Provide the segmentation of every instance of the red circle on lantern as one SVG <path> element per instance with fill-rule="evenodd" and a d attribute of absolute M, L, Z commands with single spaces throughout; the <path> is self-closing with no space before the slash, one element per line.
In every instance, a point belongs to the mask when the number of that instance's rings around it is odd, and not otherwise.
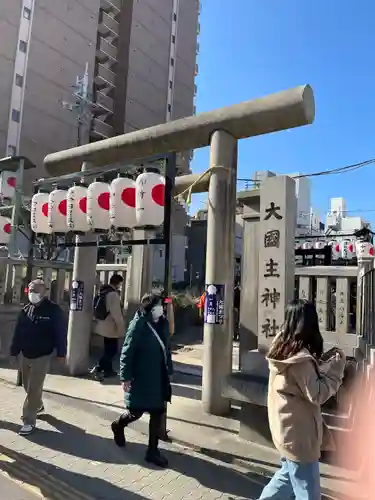
<path fill-rule="evenodd" d="M 348 251 L 352 253 L 354 250 L 354 248 L 352 244 L 351 244 L 349 245 L 348 246 Z"/>
<path fill-rule="evenodd" d="M 9 177 L 7 180 L 7 184 L 11 187 L 15 188 L 16 186 L 16 177 Z"/>
<path fill-rule="evenodd" d="M 79 199 L 79 207 L 83 213 L 87 213 L 87 199 L 86 197 Z"/>
<path fill-rule="evenodd" d="M 156 204 L 160 206 L 164 206 L 165 202 L 165 185 L 163 184 L 156 184 L 152 189 L 151 195 L 152 199 Z"/>
<path fill-rule="evenodd" d="M 4 232 L 8 234 L 12 233 L 11 232 L 11 225 L 10 223 L 6 223 L 3 228 Z"/>
<path fill-rule="evenodd" d="M 58 206 L 58 211 L 64 216 L 68 215 L 67 214 L 67 200 L 65 199 L 61 201 Z"/>
<path fill-rule="evenodd" d="M 369 254 L 370 256 L 374 256 L 374 248 L 372 245 L 369 249 Z"/>
<path fill-rule="evenodd" d="M 335 247 L 336 252 L 339 252 L 340 250 L 340 246 L 338 243 Z"/>
<path fill-rule="evenodd" d="M 127 188 L 126 188 L 122 191 L 121 198 L 124 204 L 129 206 L 130 207 L 135 208 L 136 204 L 136 189 L 134 188 L 129 187 Z"/>
<path fill-rule="evenodd" d="M 48 215 L 48 203 L 44 203 L 42 206 L 42 212 L 45 217 L 49 216 Z"/>
<path fill-rule="evenodd" d="M 99 207 L 105 210 L 109 211 L 110 205 L 110 196 L 109 192 L 102 192 L 98 197 L 98 203 Z"/>

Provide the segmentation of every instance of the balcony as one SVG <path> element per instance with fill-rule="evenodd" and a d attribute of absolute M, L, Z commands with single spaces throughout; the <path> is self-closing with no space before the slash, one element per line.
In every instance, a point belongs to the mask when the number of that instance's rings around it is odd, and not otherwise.
<path fill-rule="evenodd" d="M 114 63 L 115 62 L 117 61 L 117 48 L 113 45 L 103 38 L 100 38 L 98 46 L 96 53 L 96 57 L 98 61 L 102 62 L 106 62 L 110 61 Z"/>
<path fill-rule="evenodd" d="M 106 139 L 115 135 L 115 133 L 113 127 L 102 121 L 100 118 L 97 117 L 93 119 L 91 134 L 92 137 L 99 140 Z"/>
<path fill-rule="evenodd" d="M 95 115 L 104 114 L 108 114 L 113 113 L 113 110 L 114 104 L 112 99 L 102 92 L 101 93 L 100 91 L 96 93 L 95 105 L 93 109 L 94 116 Z"/>
<path fill-rule="evenodd" d="M 97 64 L 96 70 L 96 74 L 94 80 L 97 90 L 100 90 L 104 88 L 114 88 L 115 86 L 115 80 L 116 76 L 115 73 L 110 70 L 101 64 Z"/>
<path fill-rule="evenodd" d="M 101 35 L 105 38 L 110 37 L 114 37 L 112 38 L 118 37 L 119 33 L 119 24 L 114 18 L 110 16 L 105 13 L 103 13 L 101 22 L 99 23 L 98 30 Z"/>
<path fill-rule="evenodd" d="M 116 16 L 121 10 L 121 0 L 100 0 L 100 9 L 107 13 L 112 13 Z"/>

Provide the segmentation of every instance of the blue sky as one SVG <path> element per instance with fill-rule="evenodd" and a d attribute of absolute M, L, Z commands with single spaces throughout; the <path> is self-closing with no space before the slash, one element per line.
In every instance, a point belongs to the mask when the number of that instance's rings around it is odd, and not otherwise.
<path fill-rule="evenodd" d="M 373 54 L 375 43 L 375 0 L 202 0 L 198 86 L 197 112 L 207 111 L 306 83 L 311 84 L 314 90 L 316 106 L 316 117 L 314 125 L 240 141 L 238 177 L 250 178 L 255 170 L 270 170 L 280 173 L 297 172 L 310 173 L 347 165 L 375 157 L 375 60 Z M 348 211 L 365 210 L 355 214 L 375 223 L 375 164 L 350 173 L 327 176 L 311 180 L 312 202 L 323 215 L 329 210 L 329 197 L 346 197 Z M 194 172 L 202 172 L 208 167 L 208 147 L 195 152 L 195 157 L 192 167 Z M 198 208 L 204 195 L 193 195 L 192 211 Z"/>

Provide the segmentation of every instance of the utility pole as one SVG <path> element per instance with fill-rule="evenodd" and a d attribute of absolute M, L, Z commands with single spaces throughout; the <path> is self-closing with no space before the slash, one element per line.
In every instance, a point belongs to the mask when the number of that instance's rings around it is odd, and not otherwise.
<path fill-rule="evenodd" d="M 74 98 L 74 103 L 63 101 L 61 103 L 61 107 L 77 114 L 77 141 L 76 145 L 79 146 L 86 142 L 83 132 L 85 128 L 90 129 L 93 113 L 92 111 L 95 105 L 91 99 L 89 88 L 89 83 L 88 64 L 86 62 L 84 74 L 76 77 L 76 82 L 72 87 L 75 91 L 71 94 Z"/>

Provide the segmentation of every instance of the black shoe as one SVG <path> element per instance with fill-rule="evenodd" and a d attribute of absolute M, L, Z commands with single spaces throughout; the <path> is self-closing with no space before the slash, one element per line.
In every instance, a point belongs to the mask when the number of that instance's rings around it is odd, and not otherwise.
<path fill-rule="evenodd" d="M 113 370 L 112 370 L 108 372 L 104 371 L 103 376 L 105 378 L 114 378 L 118 376 L 118 373 Z"/>
<path fill-rule="evenodd" d="M 124 429 L 118 424 L 119 423 L 115 421 L 111 423 L 111 428 L 112 430 L 115 443 L 118 447 L 125 447 L 126 445 L 126 441 L 124 433 Z"/>
<path fill-rule="evenodd" d="M 99 366 L 96 366 L 90 370 L 89 373 L 94 379 L 95 380 L 102 381 L 104 377 L 104 373 L 103 372 Z"/>
<path fill-rule="evenodd" d="M 167 458 L 162 455 L 161 454 L 159 450 L 151 451 L 153 450 L 148 450 L 145 458 L 146 462 L 150 463 L 162 468 L 166 468 L 168 466 L 168 462 Z"/>

